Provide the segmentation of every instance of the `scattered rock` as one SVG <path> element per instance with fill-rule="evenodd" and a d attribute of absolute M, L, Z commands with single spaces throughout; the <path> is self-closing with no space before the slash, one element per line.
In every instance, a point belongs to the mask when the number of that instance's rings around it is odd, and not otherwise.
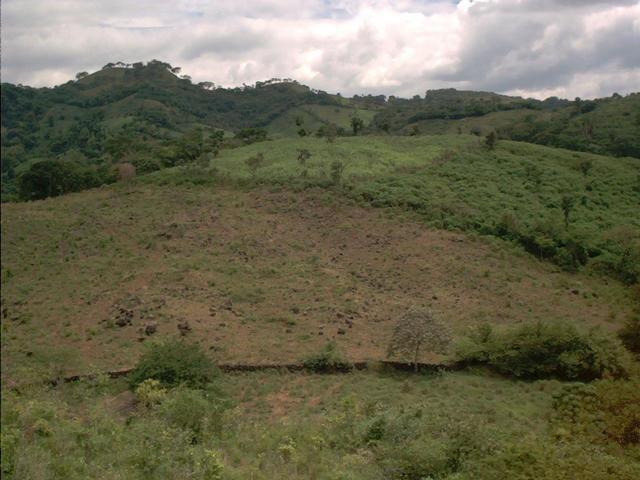
<path fill-rule="evenodd" d="M 185 321 L 181 323 L 178 323 L 177 327 L 180 332 L 181 336 L 186 336 L 191 330 L 191 328 L 188 322 L 189 321 Z"/>
<path fill-rule="evenodd" d="M 152 335 L 152 334 L 156 333 L 157 329 L 157 324 L 153 323 L 154 324 L 148 324 L 145 328 L 144 333 L 148 336 Z"/>
<path fill-rule="evenodd" d="M 123 307 L 120 307 L 118 315 L 117 313 L 115 324 L 120 327 L 123 327 L 132 324 L 132 320 L 134 316 L 134 312 L 132 309 L 128 309 Z"/>
<path fill-rule="evenodd" d="M 438 298 L 435 294 L 434 296 L 432 296 L 433 301 L 434 300 L 438 300 Z"/>
<path fill-rule="evenodd" d="M 342 335 L 346 334 L 346 330 L 342 328 L 338 328 L 337 333 L 338 335 Z"/>

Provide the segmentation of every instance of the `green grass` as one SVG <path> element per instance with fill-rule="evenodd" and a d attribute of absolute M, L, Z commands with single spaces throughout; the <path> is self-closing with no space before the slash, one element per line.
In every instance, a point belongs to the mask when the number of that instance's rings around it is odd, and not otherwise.
<path fill-rule="evenodd" d="M 331 144 L 317 138 L 281 139 L 223 152 L 212 164 L 222 176 L 244 182 L 254 179 L 245 164 L 245 159 L 262 151 L 266 161 L 255 177 L 258 182 L 298 189 L 313 185 L 327 187 L 332 184 L 331 164 L 337 160 L 344 165 L 341 182 L 346 195 L 358 201 L 380 207 L 400 207 L 418 211 L 433 226 L 502 236 L 515 239 L 536 255 L 552 258 L 558 264 L 574 268 L 591 257 L 591 263 L 598 269 L 635 281 L 640 274 L 638 242 L 640 223 L 637 207 L 640 202 L 640 160 L 630 158 L 618 159 L 509 141 L 500 141 L 494 151 L 487 151 L 478 137 L 461 135 L 428 137 L 383 137 L 339 138 Z M 623 266 L 624 247 L 613 232 L 617 227 L 626 227 L 631 263 Z M 575 199 L 565 228 L 561 202 L 565 195 Z M 299 150 L 305 148 L 311 152 L 311 158 L 302 166 L 297 160 Z M 591 162 L 592 167 L 585 176 L 579 169 L 580 162 Z M 575 243 L 583 253 L 570 250 Z M 159 172 L 158 179 L 173 173 Z"/>
<path fill-rule="evenodd" d="M 216 389 L 200 391 L 181 388 L 162 391 L 151 405 L 135 404 L 123 381 L 101 378 L 52 388 L 5 393 L 2 401 L 3 478 L 129 478 L 133 479 L 182 477 L 240 479 L 302 478 L 309 479 L 380 479 L 431 478 L 455 480 L 506 478 L 545 479 L 635 479 L 640 472 L 640 452 L 637 444 L 622 448 L 607 435 L 611 427 L 593 429 L 580 400 L 569 409 L 567 387 L 556 381 L 514 382 L 475 373 L 445 373 L 437 376 L 371 372 L 325 375 L 258 373 L 226 375 Z M 573 383 L 571 392 L 602 395 L 613 383 L 603 380 L 587 388 Z M 599 421 L 611 421 L 595 411 Z M 633 394 L 633 384 L 625 395 Z"/>

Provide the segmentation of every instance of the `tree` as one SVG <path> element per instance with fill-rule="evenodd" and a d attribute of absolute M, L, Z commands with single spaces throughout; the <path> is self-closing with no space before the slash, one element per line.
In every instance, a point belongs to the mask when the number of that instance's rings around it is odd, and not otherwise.
<path fill-rule="evenodd" d="M 213 153 L 214 157 L 218 156 L 224 137 L 224 130 L 219 130 L 211 129 L 208 137 L 205 143 L 205 149 Z"/>
<path fill-rule="evenodd" d="M 258 168 L 262 167 L 264 163 L 264 158 L 263 153 L 259 153 L 254 156 L 247 159 L 246 163 L 249 168 L 254 179 L 255 179 L 257 172 Z"/>
<path fill-rule="evenodd" d="M 345 164 L 339 160 L 335 160 L 331 163 L 330 170 L 330 175 L 333 183 L 337 185 L 340 183 L 344 169 L 345 169 Z"/>
<path fill-rule="evenodd" d="M 580 170 L 583 174 L 586 177 L 593 166 L 593 164 L 591 160 L 585 160 L 581 162 L 578 166 Z"/>
<path fill-rule="evenodd" d="M 415 371 L 418 372 L 418 360 L 421 350 L 425 349 L 438 353 L 446 353 L 452 339 L 450 331 L 446 325 L 431 311 L 427 308 L 413 306 L 407 312 L 397 320 L 387 351 L 389 357 L 397 356 L 406 360 L 411 359 Z"/>
<path fill-rule="evenodd" d="M 76 74 L 75 78 L 77 79 L 75 80 L 80 80 L 88 76 L 89 75 L 88 72 L 84 71 Z"/>
<path fill-rule="evenodd" d="M 357 136 L 358 132 L 364 127 L 364 123 L 362 119 L 357 116 L 353 116 L 350 121 L 354 136 Z"/>
<path fill-rule="evenodd" d="M 127 162 L 119 164 L 117 169 L 118 171 L 118 179 L 128 184 L 136 175 L 136 169 L 132 163 Z"/>
<path fill-rule="evenodd" d="M 495 132 L 496 131 L 491 131 L 485 138 L 485 144 L 489 150 L 494 150 L 497 142 L 497 136 Z"/>
<path fill-rule="evenodd" d="M 326 141 L 329 143 L 333 143 L 333 142 L 338 134 L 338 130 L 335 124 L 331 123 L 324 128 L 324 136 L 326 137 Z"/>
<path fill-rule="evenodd" d="M 563 212 L 565 223 L 565 229 L 568 229 L 569 220 L 569 216 L 574 207 L 575 203 L 575 197 L 568 195 L 564 195 L 561 200 L 561 208 Z"/>
<path fill-rule="evenodd" d="M 297 159 L 299 164 L 303 166 L 306 165 L 306 161 L 310 158 L 312 154 L 311 153 L 308 149 L 297 149 L 298 155 Z"/>

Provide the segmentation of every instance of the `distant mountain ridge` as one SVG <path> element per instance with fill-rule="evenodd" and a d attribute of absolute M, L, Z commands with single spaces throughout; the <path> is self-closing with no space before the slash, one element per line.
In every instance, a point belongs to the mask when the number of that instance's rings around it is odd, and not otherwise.
<path fill-rule="evenodd" d="M 228 136 L 243 129 L 262 128 L 271 136 L 292 136 L 322 133 L 329 124 L 336 124 L 338 134 L 380 134 L 411 135 L 449 133 L 469 133 L 484 135 L 496 130 L 499 137 L 607 155 L 640 157 L 640 93 L 593 100 L 526 99 L 487 92 L 460 91 L 453 89 L 428 90 L 424 98 L 419 96 L 409 99 L 380 95 L 358 95 L 348 98 L 307 87 L 291 79 L 275 79 L 235 88 L 221 88 L 210 82 L 193 83 L 187 75 L 180 76 L 180 68 L 157 60 L 146 63 L 109 63 L 95 73 L 80 72 L 76 79 L 52 88 L 37 88 L 3 83 L 1 91 L 2 126 L 2 173 L 3 193 L 9 193 L 16 178 L 36 161 L 70 159 L 84 164 L 97 165 L 113 158 L 114 151 L 133 153 L 152 150 L 176 140 L 194 129 L 223 129 Z M 351 132 L 351 117 L 363 120 L 360 128 Z"/>

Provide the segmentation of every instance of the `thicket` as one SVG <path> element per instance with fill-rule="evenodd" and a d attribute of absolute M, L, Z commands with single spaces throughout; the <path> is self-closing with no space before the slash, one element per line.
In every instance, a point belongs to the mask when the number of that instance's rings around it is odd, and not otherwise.
<path fill-rule="evenodd" d="M 623 344 L 629 351 L 640 355 L 640 308 L 639 310 L 631 317 L 626 320 L 624 326 L 619 330 L 617 334 Z"/>
<path fill-rule="evenodd" d="M 584 335 L 571 325 L 539 321 L 520 325 L 498 333 L 489 325 L 481 325 L 463 342 L 458 347 L 458 357 L 461 361 L 473 364 L 485 364 L 503 374 L 525 379 L 536 379 L 555 378 L 565 380 L 575 380 L 588 381 L 607 376 L 622 378 L 628 374 L 628 357 L 618 343 L 597 329 L 593 329 Z"/>
<path fill-rule="evenodd" d="M 18 195 L 21 200 L 38 200 L 96 187 L 115 182 L 116 178 L 115 169 L 107 165 L 98 166 L 86 165 L 71 161 L 64 161 L 46 160 L 35 163 L 23 174 L 18 179 Z"/>
<path fill-rule="evenodd" d="M 201 388 L 214 381 L 219 375 L 219 371 L 213 360 L 209 358 L 199 344 L 191 344 L 179 339 L 169 339 L 148 344 L 145 351 L 141 356 L 136 366 L 129 376 L 132 387 L 136 387 L 146 380 L 150 379 L 157 380 L 163 386 L 174 386 L 182 384 L 195 388 Z"/>
<path fill-rule="evenodd" d="M 321 351 L 310 355 L 302 361 L 304 368 L 310 371 L 321 373 L 340 372 L 348 372 L 353 370 L 353 365 L 342 353 L 334 342 L 328 342 Z"/>

